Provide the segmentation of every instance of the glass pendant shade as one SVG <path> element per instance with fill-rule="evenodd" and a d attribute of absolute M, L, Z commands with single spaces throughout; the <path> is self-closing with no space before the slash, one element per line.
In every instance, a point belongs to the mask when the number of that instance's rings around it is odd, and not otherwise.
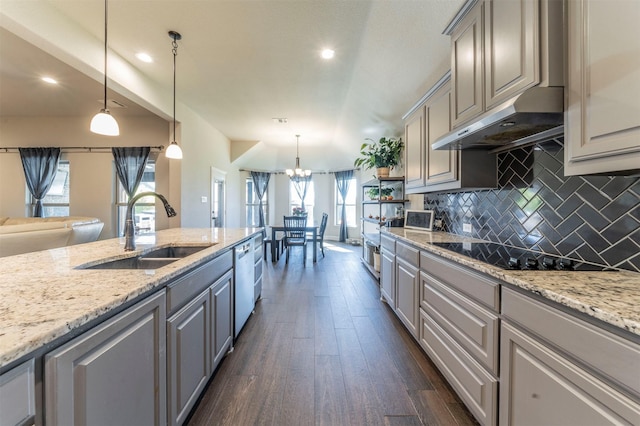
<path fill-rule="evenodd" d="M 176 141 L 172 141 L 168 147 L 167 148 L 165 154 L 166 157 L 172 159 L 181 159 L 183 158 L 183 154 L 181 149 L 179 145 L 178 145 Z"/>
<path fill-rule="evenodd" d="M 101 109 L 100 112 L 95 115 L 91 121 L 90 126 L 90 131 L 97 134 L 109 136 L 119 136 L 120 132 L 119 130 L 119 126 L 117 122 L 107 109 Z"/>

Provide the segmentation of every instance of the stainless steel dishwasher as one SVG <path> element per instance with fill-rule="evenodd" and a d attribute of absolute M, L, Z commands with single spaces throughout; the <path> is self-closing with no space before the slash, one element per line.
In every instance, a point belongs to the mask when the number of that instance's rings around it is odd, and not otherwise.
<path fill-rule="evenodd" d="M 234 300 L 235 313 L 234 338 L 238 336 L 239 333 L 254 309 L 254 257 L 252 239 L 234 248 L 234 285 L 235 289 Z"/>

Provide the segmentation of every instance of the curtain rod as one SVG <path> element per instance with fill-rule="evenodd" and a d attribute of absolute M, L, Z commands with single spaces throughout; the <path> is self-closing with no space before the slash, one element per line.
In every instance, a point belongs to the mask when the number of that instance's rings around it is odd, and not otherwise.
<path fill-rule="evenodd" d="M 111 152 L 112 147 L 59 147 L 62 152 L 80 152 L 85 151 L 91 153 Z M 0 153 L 18 152 L 20 147 L 0 147 Z M 163 152 L 164 146 L 160 145 L 161 146 L 152 146 L 148 147 L 153 151 Z M 23 147 L 26 148 L 36 148 L 34 147 Z M 53 147 L 47 147 L 50 148 L 55 148 Z"/>

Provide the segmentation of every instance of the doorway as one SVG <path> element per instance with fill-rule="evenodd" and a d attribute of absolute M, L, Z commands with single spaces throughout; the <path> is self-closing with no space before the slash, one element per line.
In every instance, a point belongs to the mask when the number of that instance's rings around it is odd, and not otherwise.
<path fill-rule="evenodd" d="M 226 172 L 211 166 L 211 218 L 210 227 L 225 227 L 226 205 L 226 185 L 225 181 L 226 177 Z"/>

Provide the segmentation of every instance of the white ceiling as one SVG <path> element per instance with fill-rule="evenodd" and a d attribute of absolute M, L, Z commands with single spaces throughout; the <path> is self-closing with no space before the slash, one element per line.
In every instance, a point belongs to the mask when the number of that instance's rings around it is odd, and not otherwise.
<path fill-rule="evenodd" d="M 295 134 L 300 134 L 301 166 L 315 170 L 337 170 L 351 166 L 365 137 L 398 136 L 403 132 L 402 116 L 449 67 L 449 38 L 440 33 L 465 0 L 312 0 L 264 1 L 172 0 L 109 0 L 109 47 L 171 94 L 173 58 L 168 30 L 179 31 L 183 37 L 179 44 L 177 62 L 177 93 L 179 100 L 190 107 L 235 143 L 246 141 L 260 142 L 236 161 L 237 167 L 264 170 L 280 170 L 292 166 L 295 155 Z M 82 115 L 99 107 L 101 84 L 2 29 L 0 35 L 0 115 Z M 39 0 L 52 5 L 96 39 L 103 40 L 103 0 Z M 64 79 L 64 95 L 33 81 L 32 77 L 48 70 Z M 110 92 L 110 97 L 127 105 L 126 110 L 112 109 L 113 114 L 146 114 L 144 110 L 128 100 Z M 334 49 L 337 55 L 330 61 L 321 60 L 319 53 L 324 46 Z M 154 57 L 154 64 L 144 64 L 134 57 L 141 50 Z M 288 124 L 274 124 L 273 117 L 287 117 Z"/>

